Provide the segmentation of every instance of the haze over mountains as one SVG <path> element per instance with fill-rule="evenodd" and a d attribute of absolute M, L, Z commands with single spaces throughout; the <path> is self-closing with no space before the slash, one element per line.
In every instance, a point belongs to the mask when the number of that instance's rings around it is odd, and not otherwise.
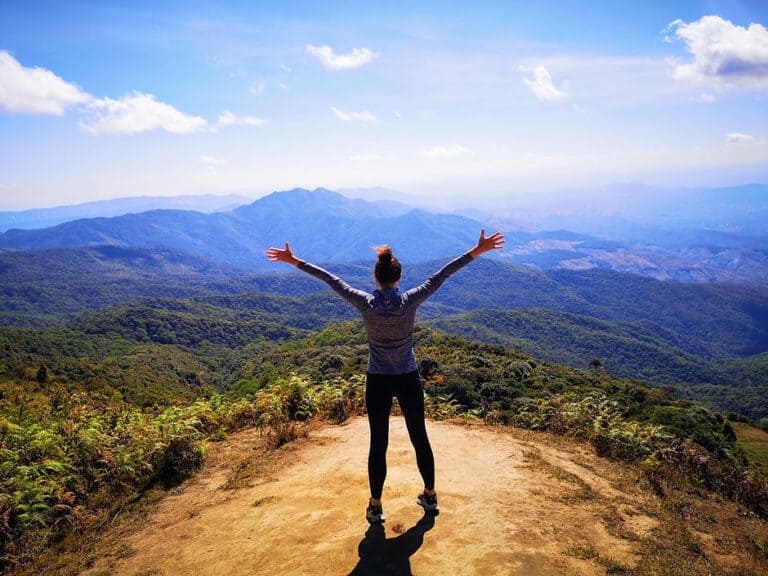
<path fill-rule="evenodd" d="M 389 243 L 404 262 L 418 262 L 458 254 L 474 242 L 480 226 L 501 228 L 508 237 L 507 248 L 498 257 L 510 262 L 530 264 L 542 269 L 561 268 L 576 270 L 603 268 L 686 282 L 721 281 L 768 286 L 768 237 L 763 218 L 768 212 L 768 186 L 752 185 L 739 188 L 709 190 L 700 202 L 693 202 L 693 192 L 658 201 L 657 194 L 627 195 L 627 209 L 608 214 L 597 205 L 584 206 L 580 213 L 569 208 L 570 216 L 554 208 L 548 220 L 553 226 L 568 225 L 578 233 L 561 229 L 536 231 L 530 222 L 523 226 L 519 216 L 506 216 L 501 208 L 495 214 L 469 210 L 470 215 L 431 212 L 391 200 L 371 201 L 347 197 L 326 189 L 280 191 L 230 210 L 206 214 L 200 211 L 159 209 L 113 217 L 84 218 L 37 230 L 12 229 L 0 235 L 0 248 L 26 250 L 101 245 L 129 247 L 163 247 L 234 264 L 264 269 L 269 266 L 263 256 L 266 247 L 289 239 L 301 257 L 321 262 L 343 262 L 371 259 L 371 245 Z M 628 221 L 633 206 L 638 207 L 634 221 Z M 686 203 L 694 207 L 690 210 L 682 210 Z M 651 205 L 658 203 L 655 213 Z"/>

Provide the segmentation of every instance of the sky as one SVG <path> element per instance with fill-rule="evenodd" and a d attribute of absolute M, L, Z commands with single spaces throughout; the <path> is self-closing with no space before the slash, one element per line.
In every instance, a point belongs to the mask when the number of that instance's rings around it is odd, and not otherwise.
<path fill-rule="evenodd" d="M 467 206 L 517 197 L 634 182 L 663 186 L 715 186 L 768 181 L 768 3 L 763 0 L 737 1 L 549 2 L 451 2 L 182 1 L 144 2 L 0 0 L 0 209 L 25 209 L 139 195 L 230 194 L 260 195 L 296 187 L 336 189 L 386 187 L 425 199 L 452 199 Z"/>

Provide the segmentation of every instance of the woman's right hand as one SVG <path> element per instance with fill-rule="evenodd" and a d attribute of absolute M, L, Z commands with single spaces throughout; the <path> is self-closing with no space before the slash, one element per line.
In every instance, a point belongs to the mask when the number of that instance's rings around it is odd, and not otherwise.
<path fill-rule="evenodd" d="M 484 253 L 496 249 L 500 249 L 504 247 L 505 239 L 502 233 L 497 231 L 491 236 L 486 238 L 484 229 L 481 229 L 480 237 L 476 246 L 470 250 L 470 254 L 475 258 Z"/>
<path fill-rule="evenodd" d="M 278 261 L 287 263 L 297 267 L 299 261 L 292 252 L 288 242 L 285 242 L 285 249 L 280 249 L 271 247 L 267 250 L 266 254 L 269 261 L 274 262 Z"/>

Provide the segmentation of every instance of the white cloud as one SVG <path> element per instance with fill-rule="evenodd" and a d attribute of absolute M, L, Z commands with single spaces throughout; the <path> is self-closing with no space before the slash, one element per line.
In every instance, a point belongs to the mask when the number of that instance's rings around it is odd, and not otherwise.
<path fill-rule="evenodd" d="M 474 154 L 474 152 L 468 148 L 457 144 L 446 146 L 436 146 L 419 152 L 419 155 L 428 158 L 448 158 L 466 156 L 470 156 Z"/>
<path fill-rule="evenodd" d="M 250 86 L 249 91 L 252 95 L 259 97 L 263 95 L 265 91 L 265 85 L 264 81 L 259 81 L 259 82 Z"/>
<path fill-rule="evenodd" d="M 718 16 L 704 16 L 700 20 L 689 23 L 679 20 L 672 22 L 668 28 L 678 38 L 683 40 L 689 53 L 693 56 L 693 60 L 687 63 L 675 62 L 674 75 L 677 79 L 710 80 L 728 86 L 768 86 L 768 30 L 762 24 L 752 23 L 747 27 L 739 26 Z"/>
<path fill-rule="evenodd" d="M 350 160 L 356 162 L 368 162 L 380 160 L 382 159 L 382 155 L 377 153 L 368 153 L 366 154 L 359 154 L 353 155 L 349 157 Z"/>
<path fill-rule="evenodd" d="M 326 45 L 321 46 L 307 45 L 306 48 L 307 52 L 317 58 L 325 68 L 331 70 L 349 69 L 359 67 L 369 63 L 379 55 L 366 48 L 355 48 L 350 52 L 346 54 L 336 54 L 332 48 Z"/>
<path fill-rule="evenodd" d="M 283 90 L 288 90 L 289 88 L 289 86 L 283 82 L 282 81 L 278 81 L 277 84 L 278 87 Z"/>
<path fill-rule="evenodd" d="M 735 144 L 742 143 L 751 142 L 755 140 L 754 136 L 749 134 L 739 133 L 729 133 L 726 137 L 726 142 L 729 143 L 737 143 Z"/>
<path fill-rule="evenodd" d="M 76 85 L 65 81 L 50 71 L 39 67 L 29 68 L 22 66 L 8 51 L 0 51 L 0 107 L 15 113 L 62 115 L 67 106 L 88 102 L 92 97 L 79 89 Z"/>
<path fill-rule="evenodd" d="M 204 118 L 185 114 L 168 104 L 157 100 L 153 95 L 135 91 L 116 100 L 105 98 L 91 101 L 88 105 L 89 109 L 93 111 L 95 118 L 89 122 L 81 122 L 81 127 L 93 134 L 135 133 L 156 130 L 163 130 L 174 133 L 190 133 L 205 129 L 208 124 Z"/>
<path fill-rule="evenodd" d="M 223 159 L 212 156 L 206 155 L 200 155 L 198 159 L 204 165 L 213 167 L 225 164 L 227 161 Z"/>
<path fill-rule="evenodd" d="M 253 116 L 238 116 L 228 110 L 223 112 L 219 116 L 217 126 L 247 126 L 256 127 L 264 125 L 267 121 L 265 119 Z"/>
<path fill-rule="evenodd" d="M 287 73 L 291 73 L 292 72 L 292 68 L 284 64 L 281 64 L 280 66 L 281 70 L 282 70 Z"/>
<path fill-rule="evenodd" d="M 523 78 L 524 82 L 535 96 L 540 100 L 548 102 L 556 102 L 568 97 L 567 90 L 555 88 L 550 72 L 544 66 L 539 65 L 532 69 L 527 67 L 520 66 L 520 72 L 533 72 L 533 78 Z"/>
<path fill-rule="evenodd" d="M 365 122 L 375 122 L 378 120 L 374 115 L 367 111 L 357 112 L 348 112 L 340 110 L 332 106 L 332 110 L 335 116 L 339 119 L 346 122 L 360 121 Z"/>

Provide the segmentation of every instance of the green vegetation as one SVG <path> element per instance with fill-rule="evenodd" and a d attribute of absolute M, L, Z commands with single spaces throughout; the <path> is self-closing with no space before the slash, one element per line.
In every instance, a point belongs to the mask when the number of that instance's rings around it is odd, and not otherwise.
<path fill-rule="evenodd" d="M 223 329 L 229 309 L 179 300 L 173 313 L 159 314 L 147 302 L 84 316 L 74 328 L 39 331 L 28 329 L 0 329 L 0 494 L 0 544 L 5 567 L 26 560 L 67 532 L 93 529 L 152 485 L 174 485 L 201 465 L 205 444 L 243 427 L 264 426 L 273 449 L 301 434 L 293 423 L 321 417 L 337 423 L 363 411 L 363 377 L 367 353 L 365 333 L 359 321 L 339 323 L 315 333 L 285 326 L 276 340 L 252 334 L 253 342 L 240 332 Z M 415 334 L 422 373 L 426 379 L 426 409 L 434 419 L 469 418 L 574 436 L 590 442 L 599 455 L 639 463 L 651 483 L 662 491 L 666 482 L 717 492 L 743 503 L 759 515 L 768 516 L 768 481 L 758 465 L 749 465 L 748 452 L 737 445 L 733 426 L 723 416 L 638 382 L 617 378 L 598 369 L 580 370 L 548 363 L 499 345 L 484 344 L 418 327 Z M 161 337 L 146 326 L 165 326 L 170 336 Z"/>
<path fill-rule="evenodd" d="M 245 398 L 224 397 L 216 394 L 179 406 L 144 410 L 106 395 L 87 391 L 62 378 L 45 381 L 11 379 L 0 383 L 0 554 L 0 565 L 3 569 L 25 561 L 69 531 L 91 529 L 100 525 L 117 510 L 155 484 L 170 486 L 177 484 L 201 466 L 206 438 L 214 439 L 223 433 L 253 426 L 266 427 L 274 449 L 295 438 L 298 433 L 293 422 L 320 416 L 338 422 L 362 411 L 362 383 L 360 379 L 340 380 L 314 386 L 305 377 L 277 378 L 274 383 Z"/>
<path fill-rule="evenodd" d="M 757 422 L 768 414 L 768 353 L 726 361 L 709 359 L 695 354 L 682 336 L 651 322 L 628 322 L 599 320 L 592 317 L 542 309 L 491 310 L 481 309 L 465 313 L 430 320 L 429 325 L 446 332 L 486 342 L 509 346 L 546 360 L 581 368 L 592 366 L 595 359 L 600 363 L 600 369 L 617 376 L 639 379 L 659 387 L 674 386 L 681 398 L 700 401 L 714 410 L 738 412 Z"/>
<path fill-rule="evenodd" d="M 208 270 L 210 262 L 150 251 L 97 248 L 23 255 L 1 254 L 0 321 L 28 326 L 0 328 L 0 568 L 11 567 L 33 556 L 67 533 L 96 528 L 150 487 L 174 485 L 200 467 L 206 444 L 244 427 L 263 426 L 273 449 L 301 434 L 295 423 L 321 417 L 336 423 L 361 412 L 367 352 L 366 336 L 354 310 L 310 279 L 290 276 L 240 276 L 241 270 Z M 491 299 L 534 306 L 559 302 L 566 309 L 466 310 L 487 305 L 488 291 L 472 290 L 480 276 L 461 276 L 424 307 L 424 317 L 444 331 L 465 334 L 475 341 L 418 326 L 415 338 L 429 416 L 436 419 L 468 418 L 567 435 L 590 443 L 601 456 L 636 463 L 659 495 L 677 485 L 692 491 L 712 491 L 740 503 L 762 517 L 768 517 L 768 436 L 747 422 L 768 416 L 768 353 L 733 359 L 734 353 L 761 351 L 765 334 L 763 293 L 740 288 L 721 312 L 711 308 L 728 300 L 726 289 L 665 287 L 656 295 L 657 283 L 594 274 L 588 279 L 606 293 L 595 299 L 588 298 L 588 282 L 577 277 L 478 261 L 477 266 L 508 275 Z M 619 295 L 618 285 L 679 316 L 655 323 L 650 317 L 653 305 L 643 303 L 603 320 Z M 724 354 L 713 353 L 723 314 L 733 316 L 725 325 Z M 727 417 L 692 400 L 698 397 L 736 413 Z M 671 390 L 648 387 L 645 381 L 674 386 L 686 399 L 675 398 Z M 623 567 L 602 556 L 594 560 L 618 574 Z M 362 268 L 350 265 L 345 268 L 364 283 Z M 590 496 L 581 486 L 575 486 L 580 498 Z M 54 283 L 50 267 L 63 275 Z M 132 262 L 143 261 L 140 274 Z M 573 548 L 576 557 L 589 552 Z M 688 303 L 673 299 L 689 295 Z M 271 289 L 291 296 L 268 294 Z"/>
<path fill-rule="evenodd" d="M 96 246 L 83 248 L 0 252 L 0 326 L 41 327 L 63 326 L 71 319 L 82 312 L 151 297 L 180 298 L 210 295 L 230 295 L 258 291 L 297 296 L 317 292 L 318 286 L 311 278 L 296 278 L 283 275 L 253 273 L 251 270 L 166 249 L 125 248 L 114 246 Z"/>
<path fill-rule="evenodd" d="M 712 375 L 709 362 L 676 346 L 674 335 L 648 323 L 633 323 L 599 320 L 592 317 L 541 309 L 492 310 L 483 309 L 434 320 L 429 323 L 439 330 L 474 339 L 509 346 L 550 361 L 586 369 L 592 359 L 598 359 L 603 369 L 615 375 L 651 381 L 658 385 L 667 385 L 680 382 L 699 382 Z"/>
<path fill-rule="evenodd" d="M 731 422 L 737 437 L 737 444 L 748 456 L 751 461 L 758 463 L 768 468 L 768 432 L 755 427 L 743 422 Z"/>
<path fill-rule="evenodd" d="M 604 371 L 614 375 L 643 380 L 659 387 L 675 386 L 680 397 L 700 401 L 713 409 L 742 413 L 755 422 L 768 417 L 768 367 L 765 352 L 768 348 L 768 294 L 767 289 L 719 285 L 687 285 L 601 270 L 577 272 L 562 270 L 539 271 L 532 267 L 483 259 L 455 275 L 422 309 L 420 318 L 449 333 L 514 347 L 546 360 L 585 369 L 593 358 L 599 360 Z M 148 330 L 145 341 L 165 343 L 174 331 L 179 344 L 196 347 L 214 320 L 210 338 L 238 346 L 259 331 L 268 339 L 271 329 L 293 339 L 284 327 L 317 330 L 337 321 L 354 318 L 354 311 L 307 275 L 254 273 L 249 269 L 164 248 L 93 247 L 0 253 L 0 326 L 21 326 L 35 328 L 75 326 L 102 333 L 115 332 L 115 322 L 123 324 L 117 334 L 134 339 L 134 330 Z M 372 288 L 369 266 L 337 264 L 330 267 L 360 288 Z M 411 286 L 429 276 L 440 263 L 428 262 L 406 267 L 403 286 Z M 199 323 L 197 334 L 169 327 L 187 322 Z M 84 320 L 78 316 L 88 310 L 98 311 Z"/>

